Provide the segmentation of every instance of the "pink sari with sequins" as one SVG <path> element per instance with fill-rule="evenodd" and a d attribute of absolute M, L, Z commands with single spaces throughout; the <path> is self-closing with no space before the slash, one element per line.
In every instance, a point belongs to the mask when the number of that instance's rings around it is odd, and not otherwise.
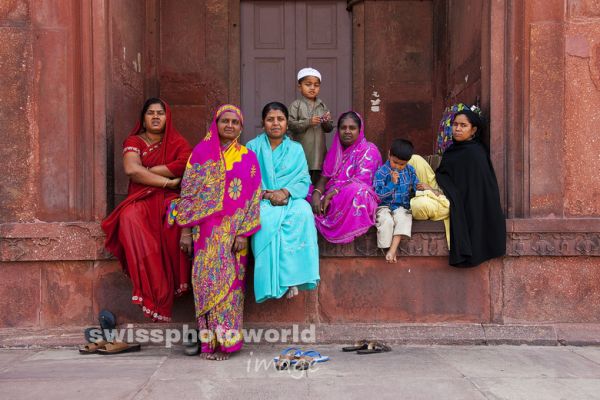
<path fill-rule="evenodd" d="M 182 183 L 181 198 L 172 203 L 169 222 L 176 222 L 180 227 L 193 227 L 194 255 L 192 277 L 196 314 L 203 352 L 232 352 L 240 350 L 243 344 L 242 325 L 247 249 L 236 253 L 232 251 L 236 236 L 248 237 L 260 229 L 259 215 L 260 189 L 261 176 L 258 162 L 255 154 L 235 141 L 225 149 L 221 149 L 216 122 L 223 112 L 235 112 L 243 122 L 241 111 L 236 106 L 226 105 L 219 108 L 206 136 L 194 149 L 187 166 Z"/>
<path fill-rule="evenodd" d="M 324 196 L 333 190 L 339 191 L 332 199 L 326 212 L 323 216 L 315 216 L 317 229 L 326 240 L 332 243 L 348 243 L 367 232 L 370 227 L 375 224 L 375 213 L 379 200 L 373 188 L 374 175 L 382 162 L 380 153 L 376 145 L 367 141 L 364 134 L 364 123 L 359 114 L 355 113 L 361 119 L 361 128 L 357 140 L 350 146 L 344 149 L 337 130 L 332 145 L 326 156 L 323 167 L 322 175 L 330 178 L 326 185 Z"/>

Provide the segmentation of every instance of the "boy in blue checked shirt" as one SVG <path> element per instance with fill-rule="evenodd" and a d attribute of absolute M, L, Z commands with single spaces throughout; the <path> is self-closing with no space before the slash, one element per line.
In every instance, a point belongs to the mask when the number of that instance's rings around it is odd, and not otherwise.
<path fill-rule="evenodd" d="M 377 238 L 379 248 L 389 248 L 386 254 L 386 261 L 393 264 L 397 261 L 396 253 L 402 236 L 411 237 L 412 219 L 410 208 L 410 202 L 411 194 L 417 190 L 418 179 L 414 168 L 407 163 L 412 157 L 414 149 L 410 141 L 402 139 L 394 139 L 388 154 L 388 161 L 379 168 L 375 175 L 374 188 L 380 200 L 380 205 L 377 210 L 376 216 Z"/>

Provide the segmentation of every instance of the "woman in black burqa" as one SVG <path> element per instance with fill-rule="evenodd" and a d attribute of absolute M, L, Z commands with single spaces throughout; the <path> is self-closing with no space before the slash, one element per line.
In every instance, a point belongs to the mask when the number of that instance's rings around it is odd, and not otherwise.
<path fill-rule="evenodd" d="M 444 152 L 441 163 L 436 172 L 437 182 L 450 202 L 450 245 L 449 264 L 458 267 L 469 267 L 476 266 L 487 260 L 505 255 L 506 246 L 506 229 L 505 218 L 501 207 L 498 184 L 488 152 L 481 139 L 485 129 L 485 120 L 476 112 L 478 108 L 472 106 L 456 113 L 452 124 L 453 144 Z"/>

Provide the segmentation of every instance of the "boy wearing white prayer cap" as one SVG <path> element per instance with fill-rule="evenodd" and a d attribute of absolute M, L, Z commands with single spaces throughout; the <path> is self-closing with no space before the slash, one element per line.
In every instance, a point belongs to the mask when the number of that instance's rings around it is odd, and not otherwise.
<path fill-rule="evenodd" d="M 292 103 L 289 108 L 289 113 L 288 126 L 292 133 L 293 139 L 301 143 L 305 153 L 313 184 L 319 179 L 326 150 L 326 141 L 325 134 L 333 130 L 333 122 L 328 108 L 318 96 L 320 91 L 321 81 L 321 75 L 318 70 L 308 67 L 300 70 L 297 75 L 298 86 L 301 96 Z"/>

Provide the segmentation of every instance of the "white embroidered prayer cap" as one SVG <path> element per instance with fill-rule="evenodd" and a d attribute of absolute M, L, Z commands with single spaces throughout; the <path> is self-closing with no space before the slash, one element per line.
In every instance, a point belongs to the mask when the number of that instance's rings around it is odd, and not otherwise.
<path fill-rule="evenodd" d="M 300 70 L 297 75 L 297 80 L 299 81 L 305 77 L 310 76 L 314 76 L 318 78 L 320 82 L 322 80 L 321 75 L 319 71 L 313 68 L 309 67 Z"/>

